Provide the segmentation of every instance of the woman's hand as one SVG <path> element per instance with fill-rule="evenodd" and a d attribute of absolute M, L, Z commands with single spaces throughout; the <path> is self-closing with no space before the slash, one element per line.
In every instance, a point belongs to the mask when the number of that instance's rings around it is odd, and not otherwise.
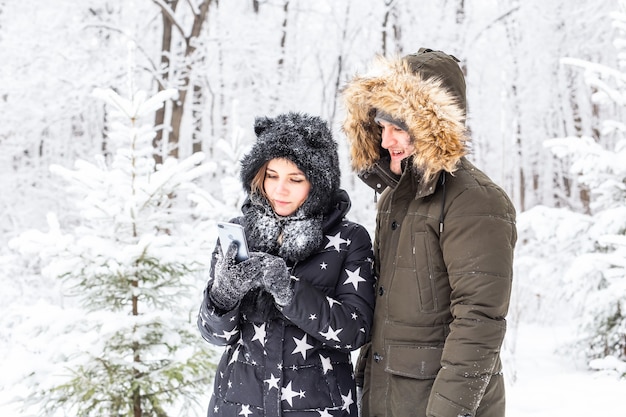
<path fill-rule="evenodd" d="M 235 258 L 237 251 L 237 243 L 233 242 L 229 245 L 225 256 L 218 246 L 218 254 L 215 266 L 213 283 L 209 294 L 212 302 L 221 309 L 228 311 L 232 309 L 243 297 L 250 289 L 261 286 L 262 266 L 259 258 L 251 255 L 249 259 L 236 263 Z"/>

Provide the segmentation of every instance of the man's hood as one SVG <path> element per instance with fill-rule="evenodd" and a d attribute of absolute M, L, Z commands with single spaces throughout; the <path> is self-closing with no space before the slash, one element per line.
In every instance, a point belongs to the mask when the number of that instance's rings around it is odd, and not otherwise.
<path fill-rule="evenodd" d="M 465 82 L 464 77 L 454 57 L 437 51 L 421 50 L 418 53 L 391 60 L 381 57 L 377 58 L 372 68 L 365 74 L 354 77 L 343 90 L 346 113 L 343 129 L 349 141 L 353 170 L 360 173 L 370 170 L 388 152 L 381 147 L 381 129 L 373 119 L 378 109 L 405 123 L 415 148 L 412 160 L 413 168 L 427 180 L 431 179 L 440 171 L 454 172 L 460 159 L 467 153 L 468 139 L 465 126 Z"/>

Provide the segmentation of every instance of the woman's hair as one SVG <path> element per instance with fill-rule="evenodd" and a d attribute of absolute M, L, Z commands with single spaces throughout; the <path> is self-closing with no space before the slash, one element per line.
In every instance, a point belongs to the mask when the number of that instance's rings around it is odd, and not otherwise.
<path fill-rule="evenodd" d="M 261 195 L 267 199 L 267 195 L 264 188 L 264 182 L 266 174 L 266 171 L 270 161 L 265 161 L 267 162 L 263 163 L 252 179 L 250 183 L 250 194 L 256 194 Z"/>

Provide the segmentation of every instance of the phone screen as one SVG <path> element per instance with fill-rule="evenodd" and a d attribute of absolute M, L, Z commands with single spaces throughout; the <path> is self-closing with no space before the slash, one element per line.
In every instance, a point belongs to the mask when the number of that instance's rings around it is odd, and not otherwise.
<path fill-rule="evenodd" d="M 238 250 L 235 259 L 238 263 L 249 258 L 247 243 L 243 226 L 234 223 L 222 222 L 217 223 L 218 229 L 218 233 L 223 254 L 226 254 L 231 242 L 236 242 L 238 246 Z"/>

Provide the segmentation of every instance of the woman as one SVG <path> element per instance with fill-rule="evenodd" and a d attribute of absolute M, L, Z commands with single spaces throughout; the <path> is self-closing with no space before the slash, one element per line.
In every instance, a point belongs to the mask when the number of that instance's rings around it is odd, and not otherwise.
<path fill-rule="evenodd" d="M 232 245 L 224 254 L 217 245 L 197 324 L 203 338 L 213 344 L 227 346 L 215 376 L 214 392 L 208 410 L 208 416 L 356 416 L 356 391 L 350 354 L 369 339 L 375 297 L 371 238 L 363 227 L 344 218 L 350 207 L 348 194 L 339 188 L 340 176 L 336 144 L 327 126 L 320 118 L 302 114 L 290 113 L 273 118 L 260 118 L 255 121 L 256 144 L 242 160 L 241 180 L 249 195 L 242 208 L 243 215 L 232 221 L 245 226 L 250 254 L 247 260 L 235 264 L 236 246 Z"/>

